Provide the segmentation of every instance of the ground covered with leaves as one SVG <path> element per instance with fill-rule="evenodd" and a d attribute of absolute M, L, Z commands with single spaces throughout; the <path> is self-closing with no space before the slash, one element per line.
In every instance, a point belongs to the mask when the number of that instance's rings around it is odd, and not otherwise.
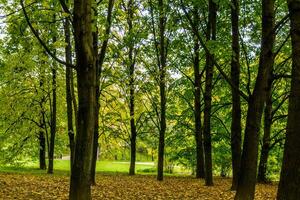
<path fill-rule="evenodd" d="M 97 174 L 97 185 L 92 188 L 93 199 L 118 199 L 122 200 L 131 199 L 182 199 L 195 199 L 208 200 L 233 199 L 235 193 L 230 190 L 231 179 L 215 178 L 215 185 L 212 187 L 208 187 L 204 186 L 204 182 L 190 177 L 166 177 L 163 182 L 156 181 L 155 176 L 141 175 L 133 176 L 129 176 L 121 174 Z M 40 175 L 0 173 L 0 199 L 7 200 L 13 199 L 40 200 L 68 199 L 69 180 L 68 176 L 58 175 Z M 261 200 L 275 199 L 277 187 L 275 184 L 262 185 L 258 184 L 256 188 L 256 199 Z"/>

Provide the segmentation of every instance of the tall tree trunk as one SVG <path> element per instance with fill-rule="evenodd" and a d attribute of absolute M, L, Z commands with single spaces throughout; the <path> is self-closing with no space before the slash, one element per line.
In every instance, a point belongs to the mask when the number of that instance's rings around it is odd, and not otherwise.
<path fill-rule="evenodd" d="M 263 183 L 267 182 L 266 171 L 267 173 L 267 163 L 269 154 L 270 146 L 271 124 L 272 126 L 272 75 L 269 77 L 269 81 L 267 89 L 266 105 L 264 111 L 264 132 L 263 141 L 261 149 L 260 159 L 258 171 L 257 181 Z"/>
<path fill-rule="evenodd" d="M 194 67 L 194 106 L 195 128 L 195 132 L 196 150 L 196 178 L 205 178 L 204 162 L 203 147 L 203 139 L 201 127 L 201 76 L 199 68 L 200 65 L 199 60 L 199 47 L 200 47 L 198 39 L 194 37 Z"/>
<path fill-rule="evenodd" d="M 57 107 L 57 77 L 57 68 L 56 61 L 53 61 L 52 66 L 52 105 L 50 100 L 50 104 L 50 128 L 50 142 L 48 158 L 48 169 L 47 173 L 49 174 L 53 174 L 53 170 L 54 154 L 55 145 L 56 127 Z M 56 36 L 53 36 L 53 42 L 54 44 L 57 40 Z M 53 19 L 56 20 L 56 16 L 54 14 Z M 54 52 L 54 56 L 56 53 L 57 52 Z"/>
<path fill-rule="evenodd" d="M 40 126 L 40 129 L 38 137 L 39 141 L 39 159 L 40 169 L 47 169 L 46 162 L 46 140 L 45 135 L 47 131 L 47 129 L 44 116 L 45 111 L 44 110 L 44 105 L 46 101 L 46 98 L 43 92 L 44 90 L 44 80 L 45 82 L 44 70 L 41 70 L 40 75 L 40 88 L 42 93 L 41 94 L 41 98 L 39 103 L 40 111 L 40 118 L 39 122 Z"/>
<path fill-rule="evenodd" d="M 232 48 L 231 71 L 231 80 L 235 87 L 231 87 L 232 95 L 232 111 L 231 134 L 231 144 L 232 166 L 232 175 L 233 173 L 232 181 L 232 185 L 231 189 L 236 190 L 238 182 L 238 177 L 240 168 L 241 156 L 241 109 L 240 96 L 239 91 L 235 88 L 239 88 L 240 84 L 240 56 L 239 33 L 239 0 L 232 0 L 231 12 L 232 34 Z"/>
<path fill-rule="evenodd" d="M 95 176 L 96 174 L 96 167 L 98 156 L 98 151 L 99 145 L 98 141 L 99 137 L 99 120 L 100 98 L 101 95 L 100 90 L 100 81 L 103 64 L 105 59 L 106 51 L 109 39 L 109 37 L 112 21 L 112 13 L 115 0 L 109 0 L 108 5 L 108 9 L 106 21 L 105 39 L 101 47 L 100 53 L 98 56 L 98 30 L 97 25 L 95 25 L 96 29 L 97 30 L 92 33 L 93 37 L 93 46 L 94 54 L 97 56 L 96 61 L 96 85 L 95 89 L 96 93 L 95 99 L 96 103 L 95 112 L 95 122 L 93 146 L 93 153 L 91 169 L 91 182 L 92 184 L 96 184 Z M 94 16 L 98 16 L 97 8 L 94 8 Z"/>
<path fill-rule="evenodd" d="M 95 117 L 95 128 L 94 132 L 93 149 L 93 153 L 91 169 L 91 184 L 94 185 L 96 184 L 96 167 L 98 158 L 98 154 L 99 142 L 98 143 L 99 137 L 99 117 L 100 101 L 99 103 L 100 95 L 100 87 L 98 83 L 96 85 L 96 100 Z"/>
<path fill-rule="evenodd" d="M 97 155 L 98 148 L 99 144 L 98 139 L 99 141 L 99 119 L 100 99 L 100 74 L 99 70 L 100 70 L 98 55 L 98 46 L 99 42 L 98 35 L 98 27 L 96 23 L 98 22 L 94 21 L 93 23 L 95 24 L 96 29 L 93 33 L 93 46 L 94 54 L 97 55 L 96 62 L 96 88 L 95 86 L 96 92 L 96 97 L 95 102 L 96 100 L 95 115 L 94 135 L 93 146 L 93 153 L 91 169 L 91 183 L 92 185 L 96 185 L 96 175 Z M 98 9 L 96 4 L 93 10 L 94 10 L 95 20 L 98 16 Z"/>
<path fill-rule="evenodd" d="M 160 123 L 159 138 L 158 159 L 158 167 L 157 180 L 161 181 L 163 180 L 164 158 L 165 139 L 166 125 L 166 92 L 165 94 L 166 86 L 166 58 L 165 35 L 165 31 L 166 19 L 165 13 L 164 4 L 163 0 L 159 0 L 158 2 L 159 6 L 159 36 L 160 34 L 159 51 L 160 62 L 159 69 L 159 77 L 160 99 Z"/>
<path fill-rule="evenodd" d="M 212 87 L 213 75 L 213 60 L 214 58 L 210 55 L 206 54 L 206 77 L 205 81 L 204 104 L 204 136 L 204 141 L 205 163 L 205 185 L 210 186 L 214 185 L 213 184 L 212 165 L 212 160 L 211 137 L 211 111 L 212 91 L 213 85 Z M 209 21 L 208 19 L 206 38 L 208 40 L 215 40 L 216 38 L 216 21 L 217 5 L 211 0 L 209 2 Z"/>
<path fill-rule="evenodd" d="M 137 134 L 135 120 L 135 78 L 134 74 L 135 70 L 135 64 L 133 56 L 134 50 L 134 43 L 132 38 L 129 43 L 129 72 L 129 81 L 130 95 L 129 99 L 130 99 L 129 105 L 130 115 L 130 119 L 131 135 L 130 139 L 131 145 L 130 164 L 129 175 L 134 175 L 135 173 L 136 150 L 136 140 Z M 131 39 L 132 37 L 133 31 L 133 29 L 133 0 L 129 0 L 128 5 L 128 16 L 127 20 L 128 26 L 128 33 Z"/>
<path fill-rule="evenodd" d="M 74 132 L 76 133 L 78 129 L 78 109 L 77 98 L 78 94 L 76 97 L 75 93 L 75 89 L 74 78 L 73 74 L 74 72 L 72 68 L 71 78 L 70 82 L 71 86 L 70 85 L 71 93 L 72 100 L 73 110 L 75 127 L 76 131 Z"/>
<path fill-rule="evenodd" d="M 266 94 L 270 73 L 271 73 L 274 61 L 274 57 L 273 48 L 275 39 L 274 24 L 274 0 L 262 0 L 262 28 L 261 49 L 258 73 L 256 80 L 255 87 L 253 93 L 249 99 L 244 142 L 241 163 L 241 167 L 236 196 L 235 195 L 235 200 L 250 200 L 254 199 L 255 186 L 256 182 L 257 168 L 258 150 L 259 132 L 261 125 L 261 121 L 264 105 L 266 98 Z"/>
<path fill-rule="evenodd" d="M 46 143 L 45 136 L 43 131 L 39 131 L 39 138 L 38 136 L 39 140 L 39 163 L 40 169 L 44 169 L 43 170 L 47 168 L 46 165 Z"/>
<path fill-rule="evenodd" d="M 52 95 L 51 114 L 50 133 L 50 142 L 48 158 L 48 169 L 47 173 L 49 174 L 53 174 L 53 170 L 54 154 L 55 143 L 56 129 L 56 118 L 57 108 L 56 97 L 57 99 L 56 92 L 57 88 L 56 90 L 57 85 L 56 80 L 57 73 L 55 64 L 53 64 L 52 69 Z"/>
<path fill-rule="evenodd" d="M 96 91 L 96 61 L 96 57 L 93 46 L 93 39 L 92 8 L 93 0 L 74 0 L 73 21 L 75 45 L 77 65 L 77 76 L 78 98 L 78 127 L 75 146 L 75 156 L 71 174 L 69 198 L 72 200 L 91 200 L 91 172 L 93 152 L 93 145 L 95 126 Z"/>
<path fill-rule="evenodd" d="M 290 16 L 291 42 L 292 40 L 292 70 L 291 91 L 289 99 L 288 117 L 287 126 L 286 139 L 284 151 L 283 162 L 280 179 L 277 197 L 278 200 L 292 200 L 299 199 L 300 195 L 300 173 L 299 175 L 300 167 L 300 133 L 299 135 L 300 125 L 299 121 L 300 117 L 300 70 L 300 39 L 299 35 L 300 31 L 300 2 L 297 0 L 288 0 L 288 5 Z"/>
<path fill-rule="evenodd" d="M 70 167 L 72 170 L 73 160 L 74 162 L 75 144 L 75 140 L 74 142 L 75 135 L 73 125 L 73 117 L 72 98 L 72 90 L 71 79 L 73 78 L 72 73 L 72 69 L 68 67 L 67 69 L 66 67 L 66 95 L 67 111 L 68 131 L 69 142 L 70 154 Z M 72 64 L 72 52 L 71 45 L 70 30 L 70 26 L 69 19 L 65 19 L 64 24 L 65 37 L 65 41 L 67 45 L 65 48 L 65 51 L 66 63 L 71 64 Z"/>

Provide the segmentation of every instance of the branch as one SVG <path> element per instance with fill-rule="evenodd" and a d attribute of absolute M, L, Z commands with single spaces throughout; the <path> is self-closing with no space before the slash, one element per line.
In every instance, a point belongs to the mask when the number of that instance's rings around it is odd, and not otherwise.
<path fill-rule="evenodd" d="M 230 132 L 223 121 L 223 120 L 218 117 L 214 115 L 212 115 L 212 118 L 214 118 L 218 120 L 224 128 L 228 135 L 230 135 Z M 230 137 L 226 135 L 224 136 L 228 139 L 230 139 Z"/>
<path fill-rule="evenodd" d="M 284 140 L 285 140 L 285 136 L 282 137 L 277 139 L 276 139 L 269 148 L 270 151 L 272 148 L 274 148 L 275 145 L 280 142 Z"/>
<path fill-rule="evenodd" d="M 223 77 L 228 83 L 233 88 L 237 91 L 238 91 L 241 97 L 248 102 L 249 102 L 249 98 L 248 95 L 247 95 L 233 84 L 231 80 L 226 74 L 221 67 L 213 57 L 209 50 L 205 44 L 205 43 L 201 37 L 193 21 L 189 15 L 182 1 L 182 0 L 181 1 L 181 6 L 185 14 L 185 15 L 189 22 L 191 26 L 192 30 L 198 39 L 201 45 L 205 51 L 205 53 L 209 56 L 213 58 L 212 60 L 214 65 L 215 65 L 218 70 Z"/>
<path fill-rule="evenodd" d="M 1 15 L 0 18 L 1 19 L 3 19 L 15 14 L 22 10 L 23 9 L 16 9 L 18 10 L 9 13 L 5 15 Z M 31 3 L 25 6 L 27 7 L 25 8 L 30 7 L 38 2 L 36 1 Z"/>
<path fill-rule="evenodd" d="M 278 120 L 288 117 L 288 115 L 279 115 L 274 117 L 273 118 L 272 123 L 273 123 Z"/>
<path fill-rule="evenodd" d="M 289 95 L 286 95 L 282 100 L 272 112 L 271 116 L 272 114 L 272 117 L 274 117 L 275 113 L 279 110 L 284 103 L 289 97 Z"/>
<path fill-rule="evenodd" d="M 60 3 L 64 12 L 69 14 L 71 16 L 72 15 L 69 9 L 68 8 L 68 7 L 65 1 L 63 0 L 59 0 Z"/>
<path fill-rule="evenodd" d="M 112 18 L 112 13 L 114 5 L 114 0 L 109 0 L 108 11 L 106 22 L 107 24 L 105 32 L 105 39 L 102 44 L 100 52 L 98 56 L 99 56 L 99 69 L 98 73 L 100 73 L 96 76 L 100 77 L 102 70 L 102 66 L 104 62 L 106 51 L 109 39 L 109 35 L 111 30 Z"/>
<path fill-rule="evenodd" d="M 273 77 L 274 80 L 283 78 L 290 79 L 292 78 L 292 75 L 290 74 L 274 74 Z"/>
<path fill-rule="evenodd" d="M 288 14 L 280 20 L 275 26 L 273 30 L 273 32 L 279 32 L 279 31 L 288 20 L 290 16 L 290 14 Z"/>
<path fill-rule="evenodd" d="M 65 65 L 66 67 L 70 67 L 76 69 L 76 66 L 69 64 L 64 61 L 60 59 L 52 52 L 51 51 L 41 38 L 40 38 L 38 33 L 34 28 L 31 23 L 25 8 L 23 0 L 20 0 L 20 5 L 21 3 L 22 8 L 27 24 L 29 25 L 30 29 L 39 42 L 48 54 L 55 60 L 61 64 Z"/>
<path fill-rule="evenodd" d="M 275 139 L 278 135 L 287 130 L 285 129 L 287 128 L 284 128 L 280 130 L 275 133 L 274 136 L 271 137 L 270 140 L 271 141 Z"/>
<path fill-rule="evenodd" d="M 180 69 L 181 68 L 175 65 L 173 66 L 182 74 L 191 82 L 194 87 L 195 85 L 194 80 L 182 70 Z"/>
<path fill-rule="evenodd" d="M 277 56 L 286 43 L 289 39 L 291 35 L 289 34 L 291 33 L 289 33 L 285 40 L 284 40 L 277 50 L 274 54 L 273 56 L 275 57 L 273 58 L 277 57 Z"/>
<path fill-rule="evenodd" d="M 242 50 L 244 54 L 247 68 L 247 84 L 246 86 L 248 94 L 249 95 L 251 94 L 250 83 L 251 79 L 250 66 L 249 57 L 246 55 L 248 55 L 245 46 L 242 36 L 239 33 L 239 38 L 240 36 Z"/>

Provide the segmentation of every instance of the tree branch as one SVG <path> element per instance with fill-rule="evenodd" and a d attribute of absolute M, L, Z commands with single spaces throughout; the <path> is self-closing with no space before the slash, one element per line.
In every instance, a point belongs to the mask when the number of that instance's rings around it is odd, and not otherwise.
<path fill-rule="evenodd" d="M 26 21 L 30 28 L 30 29 L 39 42 L 45 50 L 49 56 L 50 56 L 56 61 L 61 64 L 65 65 L 66 67 L 70 67 L 76 69 L 76 66 L 69 64 L 64 61 L 60 59 L 52 52 L 51 51 L 48 47 L 40 37 L 38 33 L 34 28 L 31 23 L 25 8 L 23 0 L 20 0 L 20 3 L 25 17 Z"/>
<path fill-rule="evenodd" d="M 189 15 L 182 1 L 182 0 L 181 1 L 181 6 L 185 14 L 185 15 L 189 22 L 191 26 L 192 30 L 198 39 L 201 45 L 205 51 L 205 53 L 209 56 L 213 58 L 212 60 L 214 65 L 215 65 L 218 70 L 225 80 L 229 83 L 231 87 L 238 91 L 241 97 L 248 102 L 249 100 L 249 99 L 248 95 L 247 95 L 233 84 L 231 80 L 223 70 L 221 67 L 213 57 L 208 48 L 205 44 L 205 43 L 201 37 L 193 21 Z"/>

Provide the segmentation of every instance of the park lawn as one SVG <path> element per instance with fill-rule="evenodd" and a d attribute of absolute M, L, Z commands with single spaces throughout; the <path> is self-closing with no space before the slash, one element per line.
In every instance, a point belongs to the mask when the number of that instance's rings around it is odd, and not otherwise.
<path fill-rule="evenodd" d="M 97 173 L 101 172 L 112 173 L 129 173 L 129 167 L 130 163 L 127 161 L 97 161 L 97 165 L 96 170 Z M 0 172 L 19 173 L 43 174 L 47 171 L 45 170 L 40 170 L 37 162 L 27 162 L 22 165 L 18 166 L 0 166 Z M 152 174 L 152 175 L 156 174 L 156 164 L 152 162 L 136 162 L 136 173 L 139 174 Z M 69 174 L 70 170 L 70 160 L 65 160 L 58 159 L 54 161 L 54 174 L 59 175 L 64 175 Z M 170 176 L 187 176 L 191 174 L 190 170 L 184 168 L 179 166 L 175 166 L 172 174 L 165 172 L 165 175 Z"/>
<path fill-rule="evenodd" d="M 97 185 L 92 187 L 92 194 L 93 200 L 104 199 L 111 200 L 118 199 L 123 200 L 146 199 L 185 199 L 190 200 L 194 199 L 209 200 L 226 200 L 233 199 L 235 193 L 230 190 L 231 183 L 231 179 L 214 177 L 214 187 L 204 186 L 204 181 L 196 179 L 192 177 L 181 177 L 169 176 L 165 177 L 164 181 L 157 181 L 155 176 L 151 175 L 143 175 L 129 176 L 125 174 L 117 173 L 97 173 Z M 0 199 L 8 200 L 13 199 L 22 200 L 26 199 L 37 200 L 64 200 L 68 199 L 69 183 L 69 176 L 66 175 L 56 176 L 45 174 L 38 174 L 40 175 L 26 173 L 22 174 L 10 173 L 6 173 L 0 172 Z M 276 185 L 264 185 L 258 184 L 256 188 L 256 200 L 268 200 L 275 199 L 277 187 Z"/>
<path fill-rule="evenodd" d="M 125 173 L 129 171 L 129 162 L 115 161 L 97 161 L 96 171 L 99 172 L 114 172 Z M 69 160 L 55 160 L 55 161 L 54 165 L 56 170 L 67 171 L 69 171 L 70 167 L 70 163 Z M 142 163 L 138 163 L 140 162 L 136 163 L 136 171 L 138 172 L 143 170 L 150 169 L 154 167 L 154 165 L 149 163 L 144 164 L 141 162 Z"/>
<path fill-rule="evenodd" d="M 127 173 L 129 170 L 129 162 L 113 161 L 97 161 L 97 165 L 96 170 L 98 172 L 108 172 Z M 45 170 L 42 170 L 38 169 L 38 163 L 36 162 L 29 162 L 21 166 L 0 166 L 0 172 L 18 173 L 22 173 L 41 174 L 45 173 Z M 54 173 L 59 174 L 68 174 L 70 170 L 70 161 L 68 160 L 55 160 L 54 163 Z M 136 172 L 139 173 L 147 173 L 147 172 L 155 170 L 155 168 L 154 163 L 146 162 L 137 162 L 136 165 Z"/>

